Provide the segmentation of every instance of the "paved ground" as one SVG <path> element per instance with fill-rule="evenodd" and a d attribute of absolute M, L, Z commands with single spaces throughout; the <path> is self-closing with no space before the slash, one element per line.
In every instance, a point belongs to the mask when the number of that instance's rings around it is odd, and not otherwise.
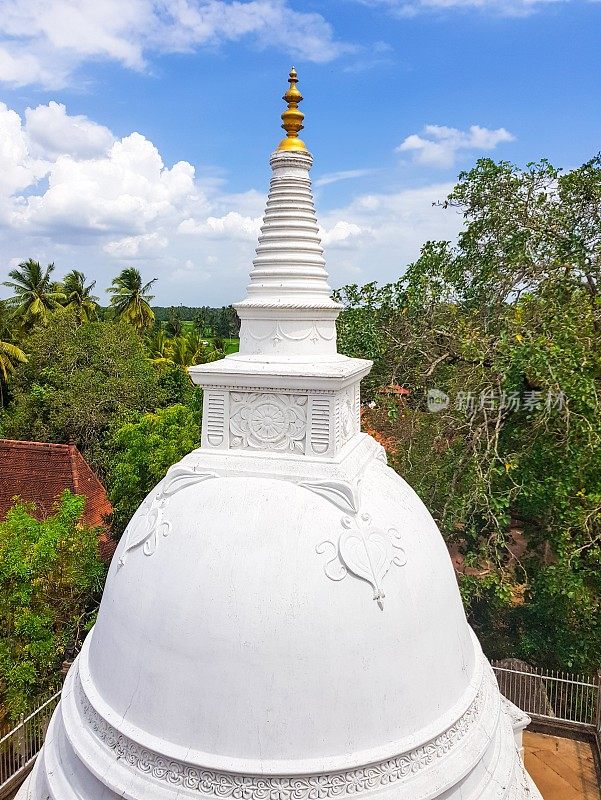
<path fill-rule="evenodd" d="M 544 800 L 601 800 L 601 793 L 597 780 L 592 750 L 589 744 L 568 739 L 545 735 L 526 731 L 524 735 L 525 763 L 528 770 L 542 794 Z"/>

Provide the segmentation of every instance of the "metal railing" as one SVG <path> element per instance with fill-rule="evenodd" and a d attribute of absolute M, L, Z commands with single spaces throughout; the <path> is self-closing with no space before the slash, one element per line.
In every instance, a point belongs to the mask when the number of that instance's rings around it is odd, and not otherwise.
<path fill-rule="evenodd" d="M 4 797 L 10 789 L 17 786 L 27 773 L 36 756 L 41 749 L 50 719 L 58 703 L 61 691 L 57 691 L 45 700 L 33 713 L 21 718 L 20 722 L 0 739 L 0 798 Z"/>
<path fill-rule="evenodd" d="M 506 666 L 506 662 L 491 662 L 502 694 L 531 717 L 584 727 L 601 732 L 601 674 L 594 677 L 551 670 L 547 671 L 524 664 L 518 667 Z"/>

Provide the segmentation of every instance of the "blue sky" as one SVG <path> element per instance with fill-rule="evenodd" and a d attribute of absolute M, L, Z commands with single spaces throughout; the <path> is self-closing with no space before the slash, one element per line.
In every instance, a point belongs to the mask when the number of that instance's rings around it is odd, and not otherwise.
<path fill-rule="evenodd" d="M 331 283 L 395 280 L 428 238 L 454 238 L 461 222 L 456 212 L 431 207 L 447 193 L 458 173 L 484 154 L 521 163 L 545 157 L 566 169 L 581 163 L 600 149 L 601 2 L 566 0 L 346 0 L 324 3 L 265 0 L 246 2 L 183 0 L 0 0 L 0 273 L 27 257 L 55 262 L 57 276 L 76 266 L 96 281 L 100 296 L 122 266 L 136 265 L 146 278 L 157 277 L 157 303 L 223 304 L 243 297 L 269 180 L 268 156 L 280 137 L 279 118 L 289 65 L 298 67 L 306 121 L 304 137 L 315 158 L 314 185 Z"/>

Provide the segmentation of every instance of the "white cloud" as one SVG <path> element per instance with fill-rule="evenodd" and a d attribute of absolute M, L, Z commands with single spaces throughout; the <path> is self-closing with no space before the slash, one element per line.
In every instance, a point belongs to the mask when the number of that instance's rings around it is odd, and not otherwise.
<path fill-rule="evenodd" d="M 243 298 L 264 208 L 267 185 L 231 195 L 207 168 L 208 180 L 199 177 L 193 165 L 184 161 L 167 166 L 154 144 L 137 132 L 116 140 L 107 129 L 81 117 L 72 117 L 59 105 L 40 106 L 23 119 L 14 111 L 0 104 L 0 248 L 6 266 L 30 257 L 57 264 L 57 276 L 74 267 L 82 268 L 89 278 L 97 280 L 100 294 L 119 270 L 134 261 L 147 279 L 158 277 L 157 295 L 162 303 L 181 302 L 218 305 Z M 358 196 L 345 206 L 325 212 L 318 208 L 322 239 L 333 287 L 352 281 L 394 280 L 417 254 L 422 243 L 429 238 L 453 239 L 462 222 L 460 214 L 431 207 L 433 201 L 443 199 L 452 187 L 443 184 L 395 193 L 373 193 Z M 47 121 L 43 146 L 44 158 L 38 157 L 41 136 L 30 119 Z M 66 152 L 51 155 L 59 140 L 57 131 L 65 131 Z M 105 150 L 110 134 L 113 141 Z"/>
<path fill-rule="evenodd" d="M 202 204 L 202 195 L 198 192 L 194 179 L 194 168 L 188 162 L 179 162 L 169 169 L 165 167 L 156 147 L 143 136 L 137 133 L 114 142 L 105 155 L 87 159 L 75 159 L 71 154 L 63 154 L 48 162 L 47 171 L 48 188 L 42 193 L 33 193 L 19 199 L 14 205 L 11 224 L 22 230 L 61 230 L 65 236 L 71 232 L 124 233 L 143 234 L 148 224 L 186 210 L 189 203 Z"/>
<path fill-rule="evenodd" d="M 516 137 L 504 128 L 492 130 L 476 125 L 472 125 L 467 132 L 446 126 L 426 125 L 423 130 L 422 135 L 414 134 L 409 136 L 396 148 L 395 152 L 412 153 L 413 161 L 419 164 L 445 168 L 452 167 L 459 151 L 488 151 L 494 149 L 499 143 L 514 141 Z"/>
<path fill-rule="evenodd" d="M 166 237 L 155 232 L 134 236 L 130 236 L 117 240 L 106 243 L 103 248 L 105 252 L 119 259 L 139 258 L 151 255 L 155 255 L 158 251 L 163 250 L 168 246 L 169 242 Z"/>
<path fill-rule="evenodd" d="M 183 234 L 200 235 L 209 238 L 233 238 L 256 242 L 261 223 L 261 217 L 254 217 L 244 216 L 237 212 L 230 212 L 220 217 L 210 216 L 200 222 L 190 217 L 183 220 L 178 227 L 178 231 Z"/>
<path fill-rule="evenodd" d="M 368 232 L 362 229 L 359 225 L 342 220 L 338 220 L 330 229 L 320 228 L 320 234 L 321 242 L 324 247 L 340 247 L 352 245 L 358 237 L 364 235 Z"/>
<path fill-rule="evenodd" d="M 462 215 L 451 209 L 445 210 L 432 204 L 447 197 L 452 188 L 451 183 L 440 183 L 419 188 L 390 193 L 371 194 L 357 197 L 346 206 L 319 214 L 324 229 L 342 231 L 348 226 L 353 232 L 352 246 L 340 248 L 334 243 L 323 240 L 331 286 L 340 286 L 348 282 L 393 281 L 399 278 L 407 265 L 418 256 L 421 246 L 429 239 L 454 240 L 462 225 Z"/>
<path fill-rule="evenodd" d="M 69 155 L 76 159 L 91 158 L 106 153 L 114 141 L 114 136 L 108 128 L 91 121 L 83 115 L 68 116 L 64 105 L 51 101 L 46 105 L 40 105 L 34 109 L 28 107 L 25 112 L 26 128 L 33 151 L 43 157 L 52 158 L 62 154 Z"/>
<path fill-rule="evenodd" d="M 321 176 L 314 181 L 314 186 L 318 188 L 344 180 L 353 179 L 366 176 L 377 172 L 373 169 L 356 169 L 350 170 L 339 171 L 331 173 L 327 173 Z"/>
<path fill-rule="evenodd" d="M 379 8 L 387 8 L 393 15 L 401 17 L 411 17 L 421 13 L 432 12 L 441 12 L 447 10 L 471 10 L 503 16 L 516 17 L 528 16 L 546 5 L 559 2 L 567 2 L 567 0 L 358 0 L 363 4 Z"/>
<path fill-rule="evenodd" d="M 0 80 L 16 86 L 37 83 L 52 89 L 66 85 L 79 65 L 91 59 L 108 59 L 135 70 L 145 69 L 148 56 L 157 53 L 191 51 L 199 47 L 218 46 L 222 43 L 249 39 L 260 48 L 272 47 L 317 63 L 327 62 L 355 48 L 336 40 L 331 26 L 321 14 L 294 10 L 283 0 L 179 0 L 172 2 L 160 0 L 0 0 L 2 31 L 0 35 Z"/>

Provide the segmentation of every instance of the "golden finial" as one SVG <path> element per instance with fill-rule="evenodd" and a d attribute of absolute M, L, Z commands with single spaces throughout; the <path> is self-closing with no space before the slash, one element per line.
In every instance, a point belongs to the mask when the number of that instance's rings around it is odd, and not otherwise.
<path fill-rule="evenodd" d="M 286 131 L 287 135 L 279 144 L 277 150 L 287 150 L 306 151 L 307 149 L 304 143 L 297 135 L 299 131 L 303 129 L 303 124 L 304 114 L 299 110 L 298 105 L 304 98 L 297 87 L 298 80 L 296 69 L 292 67 L 288 79 L 290 86 L 286 92 L 282 99 L 287 102 L 288 106 L 287 110 L 282 113 L 281 117 L 283 121 L 282 128 Z"/>

